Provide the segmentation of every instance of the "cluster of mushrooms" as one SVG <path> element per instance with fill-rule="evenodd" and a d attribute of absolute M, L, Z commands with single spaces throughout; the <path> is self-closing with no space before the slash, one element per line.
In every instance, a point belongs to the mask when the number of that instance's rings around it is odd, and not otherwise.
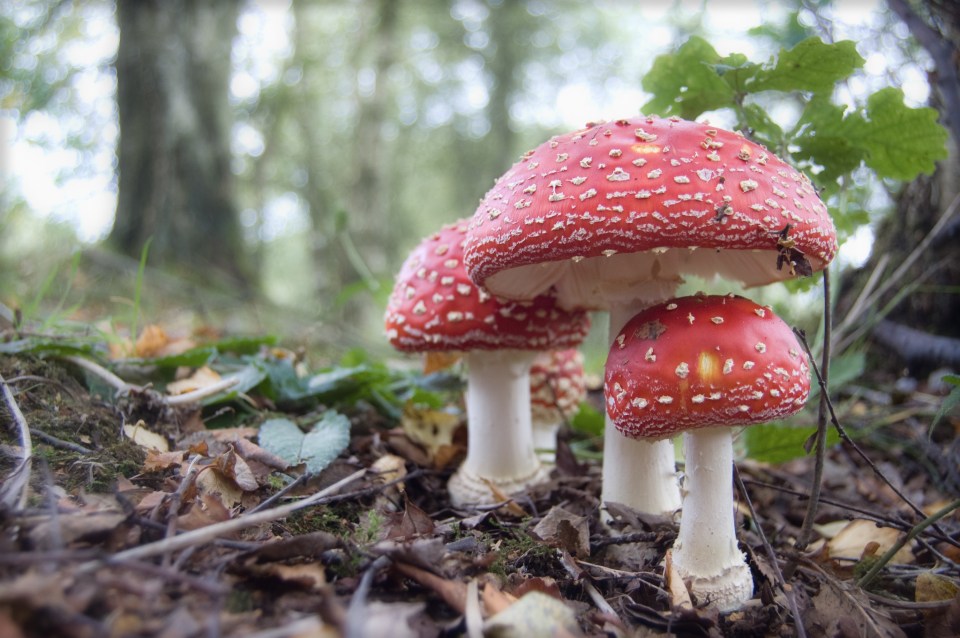
<path fill-rule="evenodd" d="M 448 484 L 454 506 L 488 505 L 546 479 L 548 471 L 537 455 L 531 406 L 530 370 L 537 353 L 575 348 L 589 331 L 588 310 L 609 312 L 610 353 L 605 368 L 606 415 L 601 503 L 617 502 L 647 513 L 680 515 L 680 529 L 671 560 L 698 603 L 724 611 L 736 609 L 753 596 L 753 578 L 736 541 L 733 501 L 731 428 L 783 417 L 801 409 L 810 391 L 806 356 L 791 329 L 768 308 L 735 295 L 673 297 L 684 276 L 719 277 L 751 287 L 811 274 L 826 267 L 837 252 L 836 232 L 826 207 L 807 177 L 741 134 L 682 119 L 639 116 L 595 125 L 555 137 L 525 154 L 488 191 L 471 219 L 446 226 L 417 246 L 404 264 L 387 307 L 385 324 L 389 341 L 401 351 L 458 351 L 466 354 L 468 445 L 467 457 Z M 684 497 L 680 489 L 671 437 L 682 433 L 685 459 Z M 582 390 L 582 380 L 565 384 Z"/>

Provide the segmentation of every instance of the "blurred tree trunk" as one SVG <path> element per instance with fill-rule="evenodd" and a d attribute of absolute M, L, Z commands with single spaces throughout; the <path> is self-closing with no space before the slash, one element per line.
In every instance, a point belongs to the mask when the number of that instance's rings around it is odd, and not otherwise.
<path fill-rule="evenodd" d="M 949 130 L 948 158 L 940 163 L 932 176 L 922 175 L 904 187 L 897 199 L 896 210 L 878 226 L 871 256 L 867 263 L 843 282 L 838 308 L 840 317 L 850 307 L 881 260 L 886 260 L 885 276 L 902 264 L 945 214 L 957 207 L 960 190 L 960 160 L 957 149 L 960 138 L 960 84 L 957 79 L 960 60 L 960 5 L 953 0 L 927 0 L 922 3 L 911 3 L 906 0 L 888 0 L 889 6 L 931 56 L 934 66 L 930 75 L 931 105 L 940 111 L 942 124 Z M 873 331 L 872 337 L 885 353 L 878 364 L 888 369 L 893 366 L 921 375 L 941 365 L 957 365 L 958 358 L 950 352 L 960 352 L 960 293 L 955 289 L 960 278 L 960 253 L 956 249 L 960 228 L 960 212 L 945 225 L 908 271 L 902 282 L 886 294 L 877 308 L 883 308 L 902 288 L 916 282 L 921 284 L 892 309 L 879 329 Z"/>
<path fill-rule="evenodd" d="M 109 240 L 122 253 L 138 258 L 148 239 L 150 263 L 183 270 L 199 270 L 206 278 L 215 273 L 226 275 L 228 283 L 246 288 L 250 280 L 235 202 L 230 149 L 231 119 L 229 92 L 232 47 L 240 4 L 237 0 L 194 2 L 187 0 L 117 0 L 117 14 L 120 36 L 116 62 L 120 139 L 118 152 L 119 180 L 116 218 Z"/>

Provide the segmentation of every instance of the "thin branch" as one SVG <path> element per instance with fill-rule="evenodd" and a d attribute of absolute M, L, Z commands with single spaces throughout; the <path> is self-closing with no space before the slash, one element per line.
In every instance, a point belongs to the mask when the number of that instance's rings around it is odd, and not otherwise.
<path fill-rule="evenodd" d="M 94 451 L 78 444 L 55 437 L 35 428 L 29 428 L 31 434 L 41 441 L 53 447 L 75 452 L 80 454 L 91 455 Z"/>
<path fill-rule="evenodd" d="M 361 469 L 328 487 L 305 499 L 269 510 L 243 516 L 214 524 L 120 552 L 104 560 L 87 562 L 79 567 L 80 573 L 92 571 L 112 562 L 135 560 L 168 553 L 196 545 L 208 543 L 221 536 L 239 531 L 254 526 L 284 518 L 299 510 L 316 504 L 336 493 L 345 486 L 366 474 L 367 469 Z"/>
<path fill-rule="evenodd" d="M 890 562 L 896 553 L 928 527 L 934 524 L 960 507 L 960 499 L 957 499 L 924 519 L 916 525 L 912 529 L 889 548 L 857 582 L 858 587 L 865 588 L 871 584 L 885 565 Z"/>
<path fill-rule="evenodd" d="M 877 477 L 885 483 L 893 492 L 917 514 L 922 518 L 926 516 L 922 509 L 915 504 L 898 488 L 893 484 L 868 456 L 849 436 L 838 420 L 832 403 L 827 395 L 827 389 L 819 367 L 814 360 L 809 345 L 801 331 L 798 336 L 809 358 L 819 384 L 822 396 L 826 397 L 826 402 L 832 424 L 843 441 L 852 448 L 871 469 Z"/>
<path fill-rule="evenodd" d="M 823 277 L 824 317 L 823 347 L 821 365 L 823 373 L 818 414 L 818 423 L 815 438 L 815 449 L 814 472 L 807 508 L 800 532 L 795 543 L 795 548 L 801 551 L 805 549 L 809 543 L 812 534 L 822 489 L 822 481 L 826 451 L 826 438 L 828 426 L 827 415 L 828 386 L 831 350 L 831 310 L 829 269 L 825 269 Z M 793 569 L 787 570 L 792 573 Z"/>
<path fill-rule="evenodd" d="M 67 361 L 93 374 L 105 382 L 116 390 L 117 394 L 142 389 L 138 386 L 128 383 L 110 371 L 91 360 L 81 357 L 73 355 L 64 355 L 63 358 Z"/>
<path fill-rule="evenodd" d="M 769 562 L 777 578 L 778 583 L 786 598 L 794 623 L 794 628 L 798 638 L 806 638 L 806 633 L 792 587 L 788 587 L 782 571 L 779 566 L 778 559 L 775 551 L 769 542 L 762 528 L 761 521 L 754 507 L 744 484 L 738 468 L 733 464 L 734 477 L 737 488 L 746 503 L 752 518 L 755 522 L 757 533 L 760 538 Z"/>

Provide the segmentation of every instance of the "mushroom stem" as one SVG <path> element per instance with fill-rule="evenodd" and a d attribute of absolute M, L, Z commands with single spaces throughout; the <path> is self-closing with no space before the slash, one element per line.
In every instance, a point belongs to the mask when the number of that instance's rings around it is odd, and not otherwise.
<path fill-rule="evenodd" d="M 735 529 L 732 490 L 732 435 L 729 427 L 714 427 L 686 431 L 683 436 L 686 465 L 685 494 L 679 534 L 672 550 L 673 563 L 697 600 L 722 612 L 738 608 L 753 595 L 753 580 L 743 554 L 738 548 Z"/>
<path fill-rule="evenodd" d="M 550 420 L 534 419 L 532 425 L 533 440 L 535 449 L 540 460 L 545 463 L 554 463 L 556 459 L 557 437 L 558 432 L 562 424 L 561 420 Z"/>
<path fill-rule="evenodd" d="M 655 441 L 629 438 L 620 433 L 614 425 L 608 412 L 605 419 L 601 503 L 612 502 L 621 503 L 646 513 L 671 515 L 682 506 L 676 471 L 673 443 L 670 439 Z M 618 303 L 611 305 L 609 316 L 609 335 L 612 342 L 631 317 L 648 305 L 643 303 Z M 602 515 L 607 521 L 609 517 L 604 508 Z"/>
<path fill-rule="evenodd" d="M 467 457 L 448 485 L 454 505 L 490 504 L 498 501 L 487 482 L 491 483 L 505 494 L 513 494 L 546 478 L 547 470 L 541 466 L 534 448 L 531 419 L 529 368 L 535 356 L 535 352 L 512 350 L 471 351 L 466 358 L 468 377 L 467 396 L 468 434 Z"/>

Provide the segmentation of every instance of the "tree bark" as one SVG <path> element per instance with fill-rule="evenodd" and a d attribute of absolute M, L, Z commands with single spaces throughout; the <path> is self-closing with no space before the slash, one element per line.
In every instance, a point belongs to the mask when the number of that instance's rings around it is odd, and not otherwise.
<path fill-rule="evenodd" d="M 960 136 L 960 85 L 957 80 L 960 57 L 960 8 L 952 1 L 928 0 L 921 5 L 912 4 L 905 0 L 886 0 L 894 13 L 903 21 L 920 44 L 930 53 L 934 66 L 930 73 L 931 105 L 940 111 L 940 121 L 949 131 L 948 158 L 939 164 L 933 175 L 922 175 L 906 185 L 897 197 L 895 211 L 878 225 L 872 254 L 865 266 L 845 277 L 838 304 L 838 316 L 843 317 L 882 258 L 895 265 L 901 264 L 938 222 L 960 194 L 960 158 L 956 149 Z M 950 350 L 927 349 L 923 357 L 908 356 L 917 340 L 916 330 L 941 339 L 960 339 L 960 295 L 954 289 L 960 279 L 960 255 L 949 238 L 958 232 L 957 220 L 953 219 L 915 262 L 902 281 L 881 300 L 876 309 L 884 308 L 900 292 L 899 288 L 917 281 L 922 282 L 890 310 L 883 319 L 912 328 L 909 344 L 901 341 L 908 333 L 902 330 L 889 331 L 890 323 L 873 336 L 883 347 L 884 355 L 876 359 L 876 369 L 922 375 L 934 368 L 951 363 L 950 358 L 937 355 Z M 887 356 L 891 350 L 899 356 Z"/>
<path fill-rule="evenodd" d="M 118 114 L 121 134 L 118 151 L 118 201 L 115 222 L 108 241 L 122 253 L 138 258 L 149 240 L 149 263 L 179 270 L 199 270 L 205 278 L 216 272 L 227 275 L 227 283 L 246 287 L 250 280 L 235 202 L 230 148 L 231 118 L 229 95 L 232 41 L 236 33 L 239 2 L 232 0 L 193 2 L 186 0 L 117 0 L 117 15 L 120 37 L 116 61 Z"/>

